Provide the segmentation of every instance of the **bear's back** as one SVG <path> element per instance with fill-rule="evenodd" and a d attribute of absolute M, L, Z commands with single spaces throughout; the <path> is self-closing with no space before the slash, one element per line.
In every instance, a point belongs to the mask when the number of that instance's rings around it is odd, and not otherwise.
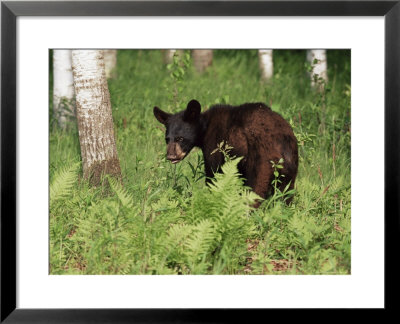
<path fill-rule="evenodd" d="M 205 126 L 206 131 L 202 143 L 203 152 L 207 155 L 214 151 L 218 144 L 222 142 L 226 142 L 234 148 L 234 153 L 239 156 L 246 156 L 251 152 L 255 152 L 262 155 L 268 154 L 267 160 L 269 161 L 284 155 L 289 160 L 295 160 L 294 156 L 297 155 L 297 142 L 292 129 L 288 122 L 279 114 L 272 111 L 269 107 L 262 103 L 247 103 L 239 106 L 217 105 L 212 107 L 203 114 L 207 122 Z"/>
<path fill-rule="evenodd" d="M 207 128 L 209 132 L 225 137 L 227 133 L 231 133 L 233 131 L 240 131 L 246 133 L 246 137 L 271 135 L 278 134 L 294 135 L 290 126 L 278 113 L 272 111 L 269 107 L 262 103 L 246 103 L 239 106 L 219 105 L 212 106 L 211 108 L 204 113 L 207 120 Z"/>

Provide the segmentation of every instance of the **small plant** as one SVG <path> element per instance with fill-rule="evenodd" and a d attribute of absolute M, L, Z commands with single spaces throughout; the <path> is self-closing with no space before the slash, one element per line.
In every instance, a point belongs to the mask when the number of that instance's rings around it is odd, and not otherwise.
<path fill-rule="evenodd" d="M 217 146 L 217 148 L 212 151 L 211 154 L 216 154 L 214 153 L 218 152 L 222 153 L 225 159 L 225 161 L 228 161 L 235 158 L 236 157 L 229 154 L 233 148 L 233 147 L 229 145 L 230 144 L 225 141 L 221 141 Z"/>
<path fill-rule="evenodd" d="M 166 66 L 169 72 L 170 80 L 166 84 L 167 92 L 171 93 L 171 100 L 174 107 L 178 107 L 181 102 L 180 95 L 183 90 L 183 84 L 184 78 L 187 72 L 187 71 L 191 64 L 191 60 L 190 51 L 184 51 L 182 54 L 180 51 L 176 51 L 173 56 L 172 62 Z"/>
<path fill-rule="evenodd" d="M 205 176 L 205 172 L 203 171 L 204 167 L 204 162 L 203 155 L 199 154 L 198 153 L 196 163 L 192 163 L 191 161 L 187 161 L 187 165 L 188 164 L 190 168 L 192 173 L 191 177 L 192 181 L 197 182 L 204 178 Z M 190 181 L 187 177 L 186 179 L 190 184 Z"/>
<path fill-rule="evenodd" d="M 272 180 L 272 184 L 274 187 L 274 191 L 277 191 L 278 189 L 279 184 L 282 183 L 281 178 L 285 177 L 285 175 L 279 173 L 279 170 L 284 168 L 283 167 L 284 159 L 282 158 L 281 157 L 277 163 L 271 160 L 272 169 L 273 169 L 274 180 Z"/>

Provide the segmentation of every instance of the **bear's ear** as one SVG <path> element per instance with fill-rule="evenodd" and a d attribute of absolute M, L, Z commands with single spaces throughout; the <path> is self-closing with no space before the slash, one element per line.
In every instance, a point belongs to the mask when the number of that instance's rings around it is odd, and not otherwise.
<path fill-rule="evenodd" d="M 159 122 L 165 125 L 166 125 L 167 119 L 172 115 L 163 111 L 159 108 L 158 107 L 154 107 L 153 111 L 154 115 Z"/>
<path fill-rule="evenodd" d="M 201 107 L 200 103 L 196 100 L 191 100 L 188 104 L 183 117 L 184 121 L 192 122 L 197 120 L 199 116 L 201 111 Z"/>

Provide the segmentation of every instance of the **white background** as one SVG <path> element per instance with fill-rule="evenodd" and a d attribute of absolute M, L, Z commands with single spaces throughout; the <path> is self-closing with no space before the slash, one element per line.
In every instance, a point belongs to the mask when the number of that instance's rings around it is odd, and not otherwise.
<path fill-rule="evenodd" d="M 97 307 L 101 308 L 192 307 L 263 307 L 383 307 L 384 281 L 384 209 L 383 163 L 384 149 L 384 18 L 272 18 L 268 17 L 250 18 L 47 18 L 18 17 L 18 38 L 18 216 L 17 221 L 18 297 L 17 306 L 23 308 L 78 308 Z M 352 274 L 339 276 L 90 276 L 48 276 L 48 48 L 351 48 L 352 55 Z M 369 159 L 371 150 L 375 160 Z"/>

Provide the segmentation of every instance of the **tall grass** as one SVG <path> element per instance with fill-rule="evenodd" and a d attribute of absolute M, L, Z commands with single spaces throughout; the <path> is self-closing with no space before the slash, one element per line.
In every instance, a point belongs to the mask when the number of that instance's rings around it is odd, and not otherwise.
<path fill-rule="evenodd" d="M 178 88 L 179 97 L 172 96 L 176 81 L 163 63 L 161 52 L 156 50 L 120 50 L 118 54 L 117 77 L 109 82 L 118 152 L 123 176 L 123 186 L 109 178 L 111 192 L 102 188 L 91 188 L 81 177 L 79 139 L 74 124 L 65 132 L 52 125 L 50 135 L 50 274 L 349 274 L 351 262 L 350 248 L 351 244 L 350 123 L 350 51 L 328 51 L 329 79 L 326 93 L 319 93 L 311 89 L 305 66 L 305 51 L 274 50 L 275 76 L 271 84 L 261 84 L 256 50 L 215 50 L 213 66 L 200 76 L 190 67 L 185 72 Z M 205 186 L 201 151 L 195 150 L 181 163 L 172 166 L 165 158 L 164 131 L 153 115 L 152 108 L 156 105 L 171 112 L 182 110 L 192 98 L 199 100 L 205 110 L 215 103 L 241 104 L 245 102 L 265 102 L 291 123 L 299 143 L 300 162 L 293 203 L 288 206 L 276 196 L 264 201 L 259 209 L 252 210 L 251 205 L 256 197 L 243 186 L 236 168 L 237 160 L 230 161 L 211 187 Z"/>

